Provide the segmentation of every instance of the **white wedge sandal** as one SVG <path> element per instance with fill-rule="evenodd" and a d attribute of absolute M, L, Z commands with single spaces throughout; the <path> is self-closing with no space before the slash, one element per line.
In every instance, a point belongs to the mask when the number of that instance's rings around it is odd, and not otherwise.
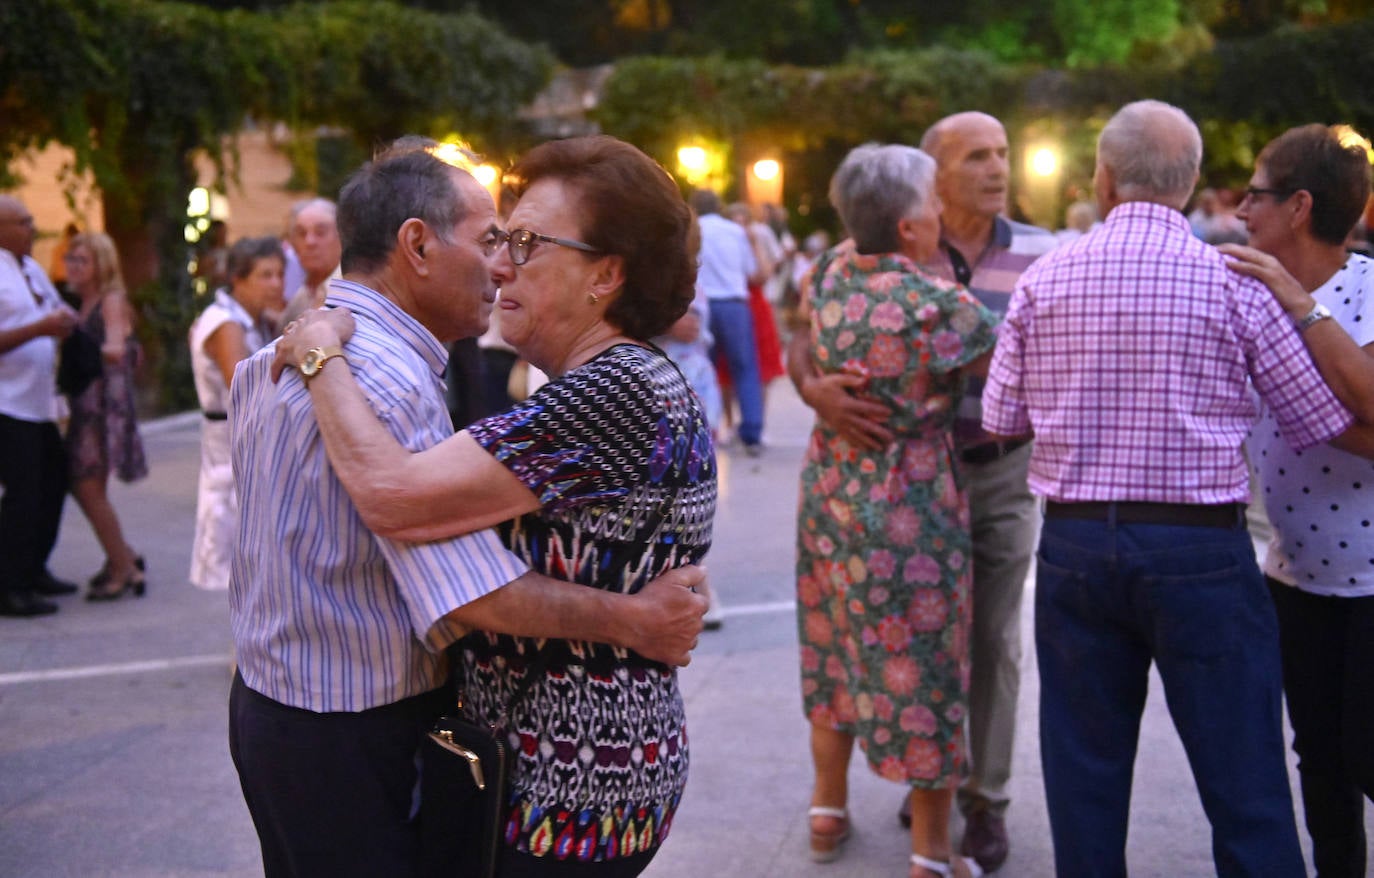
<path fill-rule="evenodd" d="M 951 878 L 955 875 L 953 863 L 933 860 L 912 852 L 910 859 L 911 864 L 936 873 L 945 878 Z M 961 856 L 961 859 L 968 868 L 970 878 L 981 878 L 985 873 L 975 860 Z"/>
<path fill-rule="evenodd" d="M 833 862 L 841 855 L 843 846 L 850 836 L 850 821 L 847 809 L 823 806 L 812 806 L 807 812 L 810 841 L 810 856 L 813 861 L 819 863 Z M 810 828 L 810 820 L 815 817 L 830 817 L 842 821 L 842 829 L 836 833 L 819 833 Z"/>

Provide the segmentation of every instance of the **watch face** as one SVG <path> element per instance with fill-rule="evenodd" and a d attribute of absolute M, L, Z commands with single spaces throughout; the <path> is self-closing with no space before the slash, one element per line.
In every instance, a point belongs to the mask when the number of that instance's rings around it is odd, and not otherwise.
<path fill-rule="evenodd" d="M 320 352 L 316 349 L 312 349 L 306 353 L 301 363 L 300 370 L 305 376 L 311 376 L 318 372 L 321 366 L 320 357 Z"/>

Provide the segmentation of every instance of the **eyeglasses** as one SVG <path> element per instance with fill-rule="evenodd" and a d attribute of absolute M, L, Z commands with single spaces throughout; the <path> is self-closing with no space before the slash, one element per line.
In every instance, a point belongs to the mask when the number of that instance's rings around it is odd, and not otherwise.
<path fill-rule="evenodd" d="M 1274 197 L 1277 201 L 1282 201 L 1293 195 L 1295 190 L 1285 190 L 1269 188 L 1263 188 L 1250 186 L 1245 189 L 1245 198 L 1253 200 L 1261 196 L 1268 195 Z"/>
<path fill-rule="evenodd" d="M 495 231 L 482 242 L 487 255 L 491 257 L 503 244 L 508 246 L 512 264 L 519 266 L 527 262 L 532 251 L 538 243 L 549 243 L 590 253 L 602 253 L 599 249 L 579 241 L 540 234 L 526 229 L 516 229 L 508 232 L 502 231 Z"/>

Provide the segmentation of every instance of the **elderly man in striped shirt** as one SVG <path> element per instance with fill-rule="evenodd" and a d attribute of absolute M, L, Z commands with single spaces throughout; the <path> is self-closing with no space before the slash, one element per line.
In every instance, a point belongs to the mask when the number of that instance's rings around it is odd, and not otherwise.
<path fill-rule="evenodd" d="M 1131 780 L 1150 663 L 1156 663 L 1213 832 L 1213 855 L 1218 876 L 1304 875 L 1283 754 L 1279 657 L 1275 616 L 1243 519 L 1249 484 L 1241 446 L 1258 414 L 1257 389 L 1287 442 L 1296 449 L 1349 440 L 1361 430 L 1314 366 L 1293 324 L 1263 285 L 1232 272 L 1218 251 L 1194 238 L 1181 211 L 1197 181 L 1202 142 L 1195 124 L 1176 107 L 1147 100 L 1121 108 L 1100 134 L 1095 185 L 1103 225 L 1044 257 L 1022 276 L 1003 324 L 984 395 L 984 427 L 1002 437 L 1036 436 L 1028 474 L 1032 490 L 1047 500 L 1037 568 L 1036 641 L 1041 679 L 1041 753 L 1058 875 L 1123 876 Z"/>
<path fill-rule="evenodd" d="M 230 695 L 230 748 L 261 843 L 266 876 L 393 876 L 417 874 L 418 834 L 412 815 L 420 737 L 446 705 L 444 648 L 472 628 L 530 636 L 593 640 L 625 646 L 653 660 L 686 665 L 707 601 L 690 590 L 704 573 L 681 567 L 630 597 L 552 580 L 531 572 L 491 531 L 423 544 L 383 539 L 370 534 L 328 462 L 304 382 L 324 368 L 351 368 L 391 434 L 413 451 L 436 444 L 452 433 L 442 387 L 446 342 L 484 331 L 496 292 L 490 259 L 500 241 L 494 202 L 473 176 L 439 160 L 418 140 L 386 152 L 351 177 L 337 208 L 345 275 L 330 286 L 329 303 L 351 309 L 358 323 L 345 363 L 342 348 L 314 349 L 281 383 L 273 383 L 274 345 L 239 365 L 231 389 L 232 460 L 240 498 L 240 543 L 233 562 L 230 603 L 238 666 Z"/>

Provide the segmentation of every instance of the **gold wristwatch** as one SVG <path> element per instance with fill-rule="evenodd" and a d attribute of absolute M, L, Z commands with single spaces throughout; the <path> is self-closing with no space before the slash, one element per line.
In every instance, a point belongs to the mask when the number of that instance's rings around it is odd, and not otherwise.
<path fill-rule="evenodd" d="M 336 357 L 344 357 L 344 352 L 341 346 L 334 345 L 323 347 L 310 348 L 303 357 L 298 366 L 304 381 L 308 383 L 311 378 L 318 374 L 329 359 Z"/>

